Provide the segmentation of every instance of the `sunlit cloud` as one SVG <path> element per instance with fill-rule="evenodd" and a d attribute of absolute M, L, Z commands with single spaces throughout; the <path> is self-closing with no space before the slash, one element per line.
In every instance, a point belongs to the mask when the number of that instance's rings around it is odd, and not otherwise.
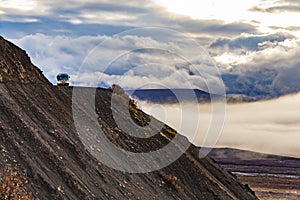
<path fill-rule="evenodd" d="M 1 3 L 1 9 L 8 9 L 21 10 L 27 11 L 32 10 L 37 7 L 37 2 L 33 0 L 26 1 L 18 0 L 2 0 Z"/>
<path fill-rule="evenodd" d="M 248 12 L 250 8 L 256 5 L 260 2 L 259 0 L 249 1 L 244 1 L 232 0 L 226 1 L 218 0 L 214 0 L 206 1 L 204 4 L 203 1 L 191 0 L 184 1 L 176 0 L 154 0 L 157 4 L 161 5 L 171 12 L 184 15 L 191 17 L 195 19 L 218 19 L 223 20 L 229 22 L 239 21 L 249 17 L 246 16 L 252 13 Z"/>
<path fill-rule="evenodd" d="M 41 1 L 31 0 L 24 1 L 20 0 L 4 0 L 0 1 L 0 11 L 2 16 L 2 20 L 6 20 L 8 19 L 12 21 L 12 16 L 32 16 L 32 18 L 36 18 L 38 16 L 45 15 L 49 14 L 49 5 L 48 7 L 46 3 L 41 3 Z"/>
<path fill-rule="evenodd" d="M 261 1 L 258 5 L 251 8 L 252 11 L 261 12 L 273 13 L 290 12 L 299 12 L 300 10 L 300 3 L 299 1 L 287 0 L 267 0 L 265 1 Z"/>
<path fill-rule="evenodd" d="M 300 26 L 298 20 L 293 20 L 300 18 L 297 8 L 300 4 L 295 1 L 278 1 L 266 0 L 242 1 L 234 0 L 224 1 L 220 0 L 206 1 L 200 1 L 190 0 L 185 2 L 164 0 L 160 1 L 152 0 L 143 1 L 143 7 L 138 0 L 126 2 L 118 0 L 111 1 L 101 0 L 95 0 L 81 1 L 75 0 L 55 2 L 48 0 L 43 1 L 31 0 L 25 6 L 23 1 L 11 0 L 3 3 L 0 8 L 2 21 L 3 34 L 26 50 L 36 65 L 42 69 L 47 77 L 54 83 L 54 79 L 56 71 L 69 71 L 73 76 L 87 54 L 87 49 L 92 49 L 96 43 L 110 37 L 116 33 L 136 27 L 152 26 L 157 27 L 166 27 L 183 33 L 207 49 L 219 68 L 226 84 L 227 92 L 248 96 L 252 99 L 271 98 L 290 93 L 299 91 L 296 81 L 300 76 L 297 71 L 300 62 L 298 58 L 299 50 Z M 119 51 L 126 45 L 130 47 L 131 43 L 118 41 L 102 50 L 107 56 L 118 55 Z M 136 42 L 138 48 L 142 48 L 149 43 L 154 44 L 155 38 L 151 42 L 146 38 L 140 38 L 131 42 Z M 139 58 L 132 56 L 130 62 L 134 63 L 141 60 L 145 63 L 151 61 L 151 56 L 139 55 Z M 121 72 L 128 69 L 129 61 L 119 62 L 115 67 Z M 167 59 L 166 63 L 171 66 L 184 64 L 179 64 Z"/>
<path fill-rule="evenodd" d="M 259 30 L 265 33 L 271 31 L 270 26 L 277 26 L 282 28 L 286 28 L 289 26 L 299 26 L 299 22 L 296 19 L 300 18 L 299 8 L 299 4 L 287 4 L 287 1 L 285 4 L 281 3 L 282 7 L 273 7 L 275 0 L 266 1 L 262 4 L 260 0 L 248 1 L 231 0 L 227 1 L 217 0 L 208 1 L 204 4 L 203 1 L 192 0 L 186 1 L 174 0 L 176 1 L 168 0 L 155 0 L 156 3 L 164 7 L 167 11 L 186 16 L 188 16 L 194 19 L 217 19 L 222 20 L 227 23 L 240 21 L 241 22 L 246 22 L 250 24 L 258 24 Z M 283 11 L 275 13 L 271 12 L 271 9 L 278 10 Z M 267 12 L 269 8 L 269 12 Z"/>
<path fill-rule="evenodd" d="M 120 1 L 98 1 L 94 0 L 86 1 L 67 1 L 55 2 L 48 0 L 43 1 L 31 0 L 31 3 L 23 8 L 21 1 L 13 0 L 6 6 L 0 7 L 2 13 L 2 20 L 13 22 L 26 22 L 22 18 L 36 19 L 37 24 L 34 27 L 41 33 L 49 33 L 57 26 L 69 27 L 67 23 L 71 25 L 80 25 L 91 26 L 102 25 L 135 27 L 166 27 L 171 28 L 188 33 L 195 37 L 211 37 L 214 35 L 223 36 L 238 35 L 243 32 L 256 32 L 256 25 L 250 23 L 237 20 L 229 22 L 217 18 L 205 19 L 193 19 L 189 16 L 185 16 L 174 14 L 155 2 L 149 0 L 143 2 L 143 6 L 139 6 L 140 1 L 132 1 L 128 2 Z M 47 22 L 48 27 L 42 25 Z M 75 28 L 70 26 L 71 31 Z M 83 32 L 82 27 L 81 32 Z"/>

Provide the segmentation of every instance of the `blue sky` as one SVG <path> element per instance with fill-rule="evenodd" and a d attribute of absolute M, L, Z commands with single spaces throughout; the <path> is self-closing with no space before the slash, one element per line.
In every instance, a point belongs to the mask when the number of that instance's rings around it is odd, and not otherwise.
<path fill-rule="evenodd" d="M 55 84 L 55 75 L 62 71 L 70 74 L 74 83 L 85 85 L 92 85 L 96 82 L 101 82 L 110 85 L 116 82 L 127 88 L 149 86 L 158 83 L 166 87 L 189 87 L 205 89 L 204 82 L 219 84 L 213 77 L 218 71 L 223 79 L 228 93 L 242 94 L 262 98 L 274 97 L 300 91 L 300 65 L 299 48 L 300 30 L 300 2 L 295 0 L 256 0 L 248 1 L 230 0 L 226 1 L 218 0 L 206 0 L 202 1 L 190 0 L 185 1 L 175 0 L 147 0 L 143 1 L 95 0 L 80 1 L 76 0 L 57 1 L 43 0 L 0 0 L 0 35 L 20 46 L 27 51 L 35 65 L 39 67 L 51 82 Z M 152 32 L 148 29 L 130 30 L 145 27 L 157 27 Z M 213 75 L 209 76 L 214 65 Z M 202 47 L 194 49 L 196 44 Z M 201 71 L 196 73 L 193 67 Z M 207 59 L 207 52 L 212 60 Z"/>

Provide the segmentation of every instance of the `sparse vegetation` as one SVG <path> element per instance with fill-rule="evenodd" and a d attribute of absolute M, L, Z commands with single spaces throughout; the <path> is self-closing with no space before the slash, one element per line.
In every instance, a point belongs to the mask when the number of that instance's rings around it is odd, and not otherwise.
<path fill-rule="evenodd" d="M 168 139 L 166 135 L 162 132 L 160 132 L 160 135 L 165 138 Z"/>
<path fill-rule="evenodd" d="M 165 129 L 172 137 L 176 137 L 175 136 L 177 133 L 177 131 L 170 127 L 166 125 L 165 124 Z"/>
<path fill-rule="evenodd" d="M 117 84 L 113 84 L 111 88 L 110 89 L 116 94 L 121 95 L 125 94 L 125 92 L 123 88 L 119 85 Z"/>
<path fill-rule="evenodd" d="M 170 141 L 176 136 L 177 132 L 177 131 L 170 127 L 166 125 L 164 125 L 164 128 L 160 132 L 159 134 L 163 137 Z"/>
<path fill-rule="evenodd" d="M 121 86 L 117 84 L 113 84 L 111 88 L 111 89 L 113 92 L 113 98 L 122 104 L 127 106 L 128 104 L 128 107 L 131 117 L 138 125 L 142 126 L 146 126 L 148 125 L 150 121 L 150 117 L 139 109 L 134 99 L 132 99 L 126 94 L 124 90 Z"/>
<path fill-rule="evenodd" d="M 173 189 L 178 192 L 181 189 L 179 181 L 177 177 L 173 175 L 169 174 L 165 174 L 164 172 L 160 172 L 159 174 L 162 178 L 165 183 L 167 184 Z"/>

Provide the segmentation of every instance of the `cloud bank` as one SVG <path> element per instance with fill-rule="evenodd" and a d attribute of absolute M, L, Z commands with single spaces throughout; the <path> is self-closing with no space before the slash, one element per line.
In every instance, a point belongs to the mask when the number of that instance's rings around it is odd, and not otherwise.
<path fill-rule="evenodd" d="M 222 38 L 218 39 L 210 45 L 210 52 L 216 60 L 220 68 L 228 93 L 243 94 L 259 98 L 272 98 L 286 94 L 298 92 L 300 89 L 298 82 L 300 75 L 299 66 L 300 68 L 300 61 L 299 57 L 300 47 L 299 49 L 300 40 L 296 37 L 288 33 L 277 32 L 279 33 L 264 35 L 256 35 L 250 34 L 230 39 L 228 38 Z"/>
<path fill-rule="evenodd" d="M 126 2 L 118 0 L 109 1 L 103 0 L 89 0 L 84 2 L 75 0 L 61 1 L 56 1 L 44 0 L 46 1 L 30 0 L 25 3 L 15 0 L 6 1 L 0 7 L 0 12 L 1 20 L 5 27 L 2 32 L 11 38 L 23 36 L 30 34 L 39 33 L 50 35 L 56 35 L 61 34 L 73 36 L 105 34 L 110 35 L 135 27 L 145 27 L 149 26 L 156 27 L 166 27 L 171 28 L 201 37 L 208 38 L 214 35 L 220 35 L 224 36 L 235 35 L 245 32 L 257 32 L 256 27 L 252 24 L 241 22 L 226 22 L 220 19 L 202 20 L 196 20 L 186 16 L 177 15 L 169 12 L 163 7 L 150 0 L 143 1 L 143 6 L 140 6 L 140 1 L 135 0 Z"/>
<path fill-rule="evenodd" d="M 41 34 L 30 35 L 12 41 L 26 49 L 30 49 L 29 54 L 35 64 L 42 69 L 49 80 L 55 84 L 55 76 L 60 72 L 68 72 L 73 78 L 73 84 L 94 86 L 98 81 L 101 86 L 108 86 L 117 83 L 126 88 L 137 88 L 147 83 L 159 83 L 168 88 L 196 88 L 207 91 L 206 81 L 217 81 L 200 72 L 212 73 L 217 77 L 216 72 L 208 72 L 209 66 L 213 69 L 215 60 L 225 85 L 227 94 L 239 94 L 258 99 L 266 99 L 300 91 L 300 86 L 298 82 L 300 75 L 299 40 L 294 36 L 285 32 L 279 32 L 274 34 L 260 35 L 246 34 L 233 38 L 220 38 L 212 42 L 208 48 L 211 58 L 205 54 L 205 48 L 195 50 L 191 44 L 191 40 L 200 47 L 196 40 L 177 38 L 168 38 L 161 34 L 152 37 L 122 34 L 118 36 L 109 36 L 105 35 L 73 37 L 63 36 L 52 36 Z M 88 55 L 92 50 L 96 51 L 94 58 Z M 82 69 L 82 65 L 88 57 L 89 62 Z M 77 77 L 80 70 L 81 77 Z M 180 50 L 179 55 L 175 55 Z"/>
<path fill-rule="evenodd" d="M 216 147 L 229 147 L 282 155 L 287 155 L 300 157 L 300 150 L 299 146 L 300 136 L 300 110 L 298 109 L 300 100 L 300 93 L 286 96 L 274 100 L 251 103 L 231 104 L 227 105 L 226 112 L 226 116 L 223 131 L 221 134 Z M 145 102 L 139 102 L 140 106 L 147 112 L 152 114 L 157 118 L 165 122 L 178 130 L 183 130 L 182 134 L 187 136 L 195 145 L 201 145 L 208 129 L 210 125 L 212 115 L 211 106 L 207 104 L 200 105 L 188 104 L 184 106 L 189 109 L 189 123 L 181 124 L 181 110 L 179 105 L 165 105 L 149 104 Z M 197 130 L 197 135 L 193 139 L 195 125 L 197 123 L 194 119 L 200 117 L 200 124 Z M 198 106 L 199 112 L 196 110 Z"/>
<path fill-rule="evenodd" d="M 110 86 L 116 83 L 127 89 L 135 89 L 139 87 L 147 87 L 146 83 L 161 88 L 197 88 L 204 91 L 210 89 L 212 93 L 225 93 L 218 91 L 218 87 L 223 87 L 223 84 L 219 76 L 218 71 L 211 58 L 198 43 L 178 32 L 173 32 L 167 29 L 159 29 L 159 35 L 156 30 L 151 34 L 151 28 L 145 32 L 145 29 L 137 30 L 137 34 L 130 34 L 126 33 L 113 36 L 84 36 L 76 38 L 72 38 L 64 36 L 49 36 L 42 34 L 32 35 L 13 41 L 25 49 L 31 49 L 29 54 L 35 64 L 41 68 L 48 79 L 55 84 L 55 76 L 60 72 L 68 72 L 71 76 L 71 81 L 73 85 L 97 86 Z M 150 31 L 150 36 L 144 35 Z"/>
<path fill-rule="evenodd" d="M 296 0 L 270 0 L 266 1 L 261 3 L 261 4 L 250 9 L 251 11 L 267 13 L 272 13 L 291 12 L 299 12 L 300 10 L 300 2 Z"/>

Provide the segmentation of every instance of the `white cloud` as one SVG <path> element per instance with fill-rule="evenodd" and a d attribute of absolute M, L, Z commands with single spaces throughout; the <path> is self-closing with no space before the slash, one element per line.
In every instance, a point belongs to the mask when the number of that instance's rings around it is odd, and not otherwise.
<path fill-rule="evenodd" d="M 13 20 L 14 19 L 9 16 L 13 15 L 17 15 L 18 16 L 22 15 L 27 16 L 34 16 L 32 15 L 38 16 L 45 15 L 49 14 L 49 8 L 45 2 L 34 0 L 25 0 L 27 1 L 19 0 L 2 0 L 1 3 L 0 7 L 0 11 L 2 12 L 3 17 L 2 21 L 4 19 L 9 20 L 9 19 Z"/>
<path fill-rule="evenodd" d="M 259 4 L 250 9 L 256 12 L 273 13 L 292 12 L 299 12 L 300 10 L 300 3 L 299 1 L 289 0 L 266 0 L 268 1 L 263 1 Z"/>
<path fill-rule="evenodd" d="M 13 9 L 24 10 L 29 11 L 27 10 L 32 10 L 37 6 L 37 2 L 35 1 L 30 0 L 25 2 L 26 1 L 18 0 L 2 0 L 1 8 L 4 9 Z"/>
<path fill-rule="evenodd" d="M 264 101 L 252 103 L 230 104 L 226 105 L 226 116 L 223 130 L 221 136 L 218 141 L 217 147 L 228 147 L 237 148 L 283 155 L 290 155 L 300 157 L 299 140 L 300 142 L 300 110 L 298 109 L 300 100 L 300 93 L 295 95 L 291 95 L 268 101 Z M 188 137 L 196 145 L 201 145 L 211 122 L 212 113 L 210 104 L 200 104 L 198 112 L 197 105 L 185 103 L 185 108 L 188 109 L 187 120 L 184 124 L 181 124 L 182 120 L 181 109 L 178 105 L 160 105 L 143 102 L 139 102 L 139 105 L 147 112 L 152 114 L 157 118 L 165 122 L 178 130 L 182 130 L 182 134 Z M 200 125 L 197 130 L 197 136 L 193 138 L 197 118 L 199 118 Z"/>
<path fill-rule="evenodd" d="M 270 0 L 266 0 L 262 1 L 258 0 L 247 1 L 231 0 L 224 1 L 222 0 L 215 0 L 205 1 L 189 0 L 185 1 L 175 0 L 155 0 L 156 3 L 164 7 L 170 12 L 183 15 L 185 16 L 189 16 L 195 19 L 216 19 L 225 21 L 226 23 L 242 21 L 251 24 L 257 24 L 260 31 L 265 33 L 271 31 L 270 26 L 275 26 L 283 28 L 287 28 L 289 26 L 299 26 L 299 21 L 293 19 L 298 19 L 300 16 L 299 2 Z"/>
<path fill-rule="evenodd" d="M 230 75 L 234 75 L 235 81 L 225 77 L 224 81 L 228 89 L 232 93 L 238 93 L 260 95 L 260 98 L 267 98 L 300 91 L 300 87 L 297 82 L 300 78 L 300 73 L 299 69 L 300 63 L 299 54 L 300 50 L 299 46 L 300 40 L 292 35 L 285 33 L 274 33 L 276 34 L 262 35 L 243 35 L 239 37 L 231 39 L 219 39 L 211 45 L 211 52 L 220 67 L 223 74 Z"/>
<path fill-rule="evenodd" d="M 221 0 L 212 0 L 208 1 L 188 0 L 184 1 L 178 0 L 153 0 L 158 4 L 164 6 L 168 11 L 192 17 L 196 19 L 221 19 L 227 21 L 236 21 L 243 20 L 247 19 L 247 15 L 252 14 L 248 10 L 259 3 L 259 0 L 249 1 L 229 0 L 225 1 Z M 227 5 L 232 5 L 231 7 Z"/>
<path fill-rule="evenodd" d="M 145 83 L 145 80 L 158 83 L 159 81 L 167 87 L 180 88 L 196 88 L 207 91 L 206 84 L 218 86 L 215 88 L 211 86 L 210 90 L 219 93 L 220 84 L 216 78 L 218 73 L 212 62 L 203 49 L 192 39 L 174 32 L 175 36 L 169 37 L 166 30 L 154 31 L 150 35 L 141 29 L 136 35 L 124 32 L 116 36 L 84 36 L 78 37 L 56 36 L 49 36 L 41 34 L 29 35 L 17 40 L 11 40 L 26 50 L 30 49 L 29 54 L 35 64 L 44 71 L 47 78 L 54 84 L 56 74 L 60 72 L 68 72 L 73 78 L 73 83 L 84 85 L 98 85 L 96 80 L 101 82 L 106 81 L 116 83 L 122 79 L 122 86 L 128 88 L 134 85 L 130 78 L 140 84 Z M 221 70 L 228 92 L 248 95 L 257 98 L 268 98 L 299 91 L 300 87 L 297 81 L 300 75 L 298 70 L 300 62 L 298 55 L 300 50 L 298 39 L 286 33 L 276 33 L 268 35 L 245 35 L 231 39 L 217 40 L 212 51 L 215 59 Z M 76 80 L 78 71 L 85 60 L 81 73 L 90 73 L 91 78 L 93 73 L 102 72 L 106 68 L 105 72 L 112 77 L 105 80 L 93 79 L 84 79 Z M 236 76 L 232 78 L 226 75 Z M 251 43 L 250 48 L 246 46 Z M 89 54 L 92 49 L 94 53 Z M 140 86 L 136 84 L 136 88 Z"/>
<path fill-rule="evenodd" d="M 117 83 L 126 88 L 137 88 L 149 84 L 155 84 L 170 88 L 186 88 L 201 89 L 207 92 L 207 84 L 211 86 L 209 89 L 214 93 L 222 93 L 218 86 L 222 87 L 222 83 L 218 78 L 218 72 L 207 53 L 192 40 L 183 36 L 176 32 L 171 32 L 169 38 L 167 32 L 171 30 L 163 29 L 159 29 L 160 33 L 155 35 L 156 32 L 151 33 L 152 28 L 150 28 L 150 35 L 147 36 L 145 29 L 141 29 L 141 32 L 125 33 L 114 36 L 84 36 L 76 38 L 72 38 L 64 36 L 49 36 L 41 34 L 30 35 L 18 40 L 12 40 L 25 49 L 31 49 L 29 54 L 35 64 L 40 67 L 48 79 L 54 84 L 56 74 L 60 72 L 70 73 L 73 84 L 82 85 L 97 86 L 103 82 L 109 85 Z M 145 36 L 138 36 L 140 34 Z"/>
<path fill-rule="evenodd" d="M 243 32 L 256 32 L 256 26 L 251 23 L 246 23 L 239 21 L 227 22 L 219 18 L 213 19 L 193 19 L 189 17 L 174 14 L 169 12 L 160 5 L 150 0 L 143 1 L 143 5 L 140 7 L 140 1 L 122 1 L 118 0 L 110 1 L 102 0 L 76 1 L 78 0 L 56 1 L 45 0 L 41 1 L 33 0 L 28 1 L 28 5 L 24 6 L 24 2 L 17 0 L 10 0 L 6 6 L 0 6 L 1 19 L 7 22 L 20 22 L 24 23 L 29 22 L 39 22 L 28 28 L 33 28 L 36 32 L 48 33 L 54 31 L 51 29 L 61 29 L 62 26 L 72 32 L 72 31 L 86 34 L 85 30 L 76 29 L 76 25 L 83 25 L 83 29 L 89 27 L 91 31 L 95 31 L 95 26 L 100 25 L 113 26 L 110 28 L 123 27 L 144 27 L 148 26 L 157 27 L 166 27 L 189 33 L 194 37 L 201 37 L 205 40 L 212 37 L 217 34 L 222 36 L 237 35 Z M 24 30 L 23 28 L 22 32 L 28 32 L 32 33 L 32 30 Z M 95 33 L 88 33 L 91 35 L 95 35 Z M 203 2 L 204 6 L 207 3 Z"/>
<path fill-rule="evenodd" d="M 266 45 L 270 46 L 277 46 L 279 42 L 283 42 L 286 40 L 291 40 L 296 38 L 292 35 L 285 32 L 276 32 L 278 33 L 270 34 L 263 34 L 259 35 L 249 34 L 243 34 L 235 38 L 219 38 L 210 45 L 210 47 L 216 50 L 223 51 L 237 51 L 241 52 L 254 51 L 258 51 L 263 49 L 266 48 Z"/>
<path fill-rule="evenodd" d="M 84 58 L 91 49 L 96 45 L 107 38 L 106 36 L 93 37 L 85 36 L 80 37 L 76 38 L 71 38 L 64 36 L 49 36 L 41 34 L 35 34 L 26 36 L 20 39 L 12 39 L 13 42 L 21 47 L 26 50 L 30 48 L 30 51 L 27 51 L 33 63 L 41 69 L 49 80 L 53 83 L 55 83 L 54 77 L 60 72 L 67 72 L 73 75 L 80 66 Z"/>
<path fill-rule="evenodd" d="M 206 83 L 219 86 L 209 88 L 216 93 L 221 83 L 216 79 L 218 73 L 212 62 L 203 49 L 191 39 L 184 36 L 169 37 L 163 30 L 161 34 L 146 36 L 141 30 L 141 36 L 124 33 L 117 36 L 83 36 L 79 37 L 55 36 L 49 36 L 41 34 L 29 35 L 17 40 L 11 40 L 26 50 L 30 49 L 29 54 L 35 64 L 44 71 L 47 78 L 54 84 L 56 74 L 60 72 L 67 72 L 74 78 L 70 79 L 81 85 L 98 85 L 97 81 L 106 81 L 110 84 L 119 82 L 124 87 L 130 88 L 134 85 L 138 87 L 146 81 L 164 84 L 166 87 L 177 88 L 197 88 L 207 91 Z M 218 46 L 218 50 L 214 51 L 214 56 L 221 69 L 228 92 L 243 94 L 259 98 L 268 98 L 299 91 L 300 87 L 298 83 L 300 76 L 299 40 L 287 34 L 282 33 L 261 36 L 249 35 L 249 41 L 256 41 L 256 46 L 263 45 L 259 49 L 252 48 L 248 49 L 239 45 L 248 43 L 247 38 L 244 34 L 241 38 L 227 39 L 227 43 L 232 43 L 231 48 L 225 43 Z M 105 68 L 107 74 L 111 76 L 104 80 L 83 78 L 76 81 L 78 70 L 82 73 L 90 73 L 90 77 L 94 77 L 93 73 L 104 72 Z M 231 78 L 227 75 L 235 75 Z M 95 51 L 89 54 L 91 50 Z"/>
<path fill-rule="evenodd" d="M 92 23 L 113 24 L 125 22 L 132 19 L 137 19 L 137 14 L 142 13 L 142 11 L 147 11 L 148 7 L 150 9 L 155 6 L 148 0 L 144 1 L 142 9 L 138 4 L 138 1 L 123 1 L 115 0 L 111 1 L 101 0 L 102 1 L 96 0 L 80 1 L 76 0 L 60 1 L 45 0 L 41 1 L 37 0 L 29 0 L 25 1 L 19 0 L 3 0 L 0 6 L 0 10 L 3 15 L 4 19 L 12 19 L 13 16 L 25 16 L 46 17 L 64 20 L 69 21 L 75 21 L 77 18 L 77 22 L 81 21 L 83 23 Z"/>
<path fill-rule="evenodd" d="M 298 76 L 297 67 L 299 63 L 298 54 L 299 39 L 292 35 L 295 31 L 285 32 L 285 26 L 277 27 L 281 32 L 262 34 L 257 33 L 257 26 L 269 26 L 268 23 L 264 24 L 252 15 L 267 14 L 248 9 L 259 5 L 258 1 L 245 3 L 240 1 L 230 0 L 239 12 L 234 12 L 230 9 L 224 9 L 224 2 L 216 0 L 208 2 L 189 1 L 179 7 L 183 9 L 189 8 L 202 9 L 207 12 L 198 12 L 206 16 L 190 18 L 194 10 L 185 16 L 171 12 L 171 7 L 177 4 L 169 1 L 154 1 L 148 0 L 143 2 L 143 6 L 137 1 L 121 1 L 117 0 L 111 1 L 104 0 L 100 1 L 95 0 L 81 1 L 76 0 L 64 1 L 44 1 L 30 0 L 28 5 L 22 8 L 23 3 L 17 0 L 13 0 L 5 6 L 1 6 L 0 10 L 5 20 L 14 21 L 8 24 L 7 34 L 11 33 L 18 35 L 40 32 L 45 34 L 28 35 L 21 38 L 12 40 L 27 50 L 35 64 L 39 66 L 53 83 L 56 72 L 66 71 L 74 76 L 90 50 L 103 40 L 110 39 L 97 50 L 100 57 L 96 54 L 88 62 L 89 66 L 85 66 L 85 70 L 90 73 L 101 72 L 111 61 L 116 60 L 107 71 L 108 74 L 120 76 L 135 67 L 134 76 L 141 77 L 146 76 L 146 70 L 142 71 L 140 66 L 146 66 L 146 63 L 153 65 L 157 63 L 179 67 L 193 87 L 197 86 L 203 88 L 205 84 L 199 80 L 200 75 L 203 79 L 215 81 L 212 77 L 207 76 L 207 72 L 211 69 L 203 57 L 195 57 L 196 53 L 202 54 L 201 49 L 187 49 L 188 45 L 175 38 L 169 37 L 159 32 L 153 33 L 153 37 L 138 37 L 122 35 L 118 38 L 110 38 L 112 34 L 130 27 L 154 26 L 175 28 L 180 31 L 184 31 L 189 38 L 202 37 L 198 40 L 205 44 L 212 39 L 216 40 L 210 47 L 217 47 L 212 49 L 211 54 L 217 62 L 223 74 L 238 75 L 239 84 L 231 80 L 227 85 L 228 91 L 236 93 L 255 94 L 256 90 L 267 98 L 300 90 L 296 83 Z M 172 53 L 183 47 L 184 52 L 178 53 L 184 57 L 172 56 L 164 52 L 164 56 L 149 51 L 135 51 L 122 55 L 128 49 L 144 48 L 149 46 L 158 49 L 168 50 Z M 162 78 L 168 72 L 163 69 L 161 74 L 154 70 L 152 71 L 157 75 L 153 80 L 158 77 L 162 80 L 168 81 Z M 16 29 L 14 22 L 23 22 L 20 30 Z M 274 71 L 273 77 L 264 77 L 257 74 L 269 75 L 269 71 Z M 182 81 L 174 83 L 174 86 L 186 86 Z M 195 73 L 192 66 L 197 66 L 195 67 L 204 74 Z M 252 13 L 250 18 L 244 19 L 246 13 Z M 180 79 L 173 74 L 168 75 L 179 81 Z M 272 95 L 262 93 L 270 89 Z M 267 86 L 265 80 L 273 79 Z M 64 34 L 69 36 L 59 36 L 55 34 Z M 240 89 L 239 83 L 246 89 Z M 229 12 L 232 20 L 227 18 Z M 25 25 L 30 21 L 33 25 Z M 192 63 L 186 63 L 185 58 Z M 295 74 L 290 72 L 295 68 Z M 88 34 L 95 36 L 81 36 Z M 97 37 L 98 31 L 102 34 Z M 294 20 L 284 19 L 289 22 Z M 15 12 L 17 8 L 21 12 Z M 221 39 L 215 39 L 217 35 Z M 262 77 L 260 81 L 257 77 Z M 293 78 L 289 78 L 292 74 Z"/>

